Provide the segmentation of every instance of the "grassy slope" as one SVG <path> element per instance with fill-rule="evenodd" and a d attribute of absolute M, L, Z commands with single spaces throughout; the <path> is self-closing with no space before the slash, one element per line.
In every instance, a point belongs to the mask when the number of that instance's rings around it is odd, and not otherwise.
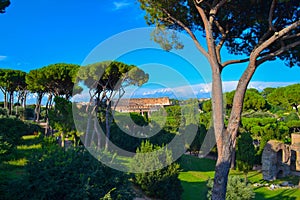
<path fill-rule="evenodd" d="M 207 159 L 201 159 L 191 156 L 186 155 L 181 158 L 180 163 L 183 170 L 179 175 L 184 191 L 182 198 L 184 200 L 190 200 L 205 199 L 207 191 L 206 182 L 209 178 L 213 178 L 214 174 L 215 161 Z M 266 187 L 258 187 L 253 191 L 255 191 L 257 200 L 266 199 L 277 199 L 284 200 L 282 199 L 295 200 L 300 199 L 300 189 L 282 189 L 270 190 Z M 250 182 L 255 183 L 268 183 L 262 179 L 262 174 L 255 171 L 248 173 L 248 178 Z M 283 181 L 290 181 L 294 183 L 294 184 L 298 184 L 299 177 L 291 177 L 275 181 L 274 183 L 279 183 Z M 229 175 L 236 175 L 243 176 L 243 174 L 239 172 L 235 171 L 231 171 Z"/>
<path fill-rule="evenodd" d="M 9 182 L 7 181 L 15 180 L 19 178 L 25 173 L 25 169 L 24 168 L 28 159 L 30 156 L 41 148 L 40 139 L 36 136 L 24 136 L 21 145 L 17 146 L 17 148 L 11 156 L 9 160 L 0 164 L 0 200 L 1 198 L 1 194 L 5 193 L 5 191 L 3 191 L 3 187 Z"/>

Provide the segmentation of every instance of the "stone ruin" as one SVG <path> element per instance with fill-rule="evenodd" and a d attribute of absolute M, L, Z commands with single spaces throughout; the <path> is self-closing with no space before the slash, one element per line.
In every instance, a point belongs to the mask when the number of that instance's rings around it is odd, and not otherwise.
<path fill-rule="evenodd" d="M 263 179 L 269 181 L 274 180 L 277 178 L 281 178 L 289 175 L 293 171 L 300 171 L 300 134 L 293 133 L 291 137 L 292 140 L 290 145 L 285 144 L 282 142 L 274 140 L 270 140 L 265 146 L 262 155 L 262 169 Z"/>

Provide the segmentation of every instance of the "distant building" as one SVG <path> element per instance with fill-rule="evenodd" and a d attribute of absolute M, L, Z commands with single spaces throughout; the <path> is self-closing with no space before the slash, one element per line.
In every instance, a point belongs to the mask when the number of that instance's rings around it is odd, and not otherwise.
<path fill-rule="evenodd" d="M 140 113 L 143 115 L 146 111 L 146 113 L 150 113 L 154 111 L 158 111 L 161 107 L 172 105 L 172 103 L 168 97 L 163 97 L 161 98 L 138 98 L 124 99 L 120 99 L 119 102 L 115 101 L 114 100 L 114 104 L 118 103 L 117 104 L 115 108 L 115 111 L 120 112 L 124 112 L 126 113 L 131 112 L 135 112 Z M 112 105 L 113 107 L 116 105 Z"/>

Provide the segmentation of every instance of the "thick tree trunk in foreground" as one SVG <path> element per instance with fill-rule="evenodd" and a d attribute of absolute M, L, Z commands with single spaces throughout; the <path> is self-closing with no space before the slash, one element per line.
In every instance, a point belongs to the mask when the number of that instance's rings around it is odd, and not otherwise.
<path fill-rule="evenodd" d="M 224 137 L 224 116 L 223 99 L 222 84 L 221 75 L 221 71 L 218 64 L 212 61 L 211 64 L 213 72 L 212 95 L 213 121 L 214 129 L 216 140 L 218 153 L 218 157 L 216 165 L 215 172 L 214 182 L 212 194 L 212 199 L 224 199 L 226 194 L 227 178 L 226 178 L 229 172 L 231 152 L 227 150 L 228 146 L 227 138 Z"/>
<path fill-rule="evenodd" d="M 233 101 L 233 106 L 228 123 L 227 128 L 220 133 L 216 132 L 216 128 L 220 128 L 221 118 L 218 118 L 218 115 L 221 115 L 221 108 L 217 107 L 214 108 L 214 124 L 218 153 L 218 157 L 216 165 L 215 173 L 213 190 L 212 195 L 212 199 L 217 200 L 226 199 L 226 193 L 228 176 L 232 161 L 232 155 L 233 155 L 236 142 L 236 139 L 241 119 L 241 115 L 243 106 L 243 102 L 246 90 L 249 83 L 257 67 L 254 58 L 249 64 L 247 68 L 243 74 L 238 84 Z M 213 88 L 214 92 L 221 92 L 216 89 Z M 217 78 L 212 79 L 217 82 L 219 82 Z M 212 86 L 219 87 L 221 86 L 217 84 Z M 218 121 L 219 127 L 216 126 Z M 216 98 L 216 96 L 213 97 Z"/>
<path fill-rule="evenodd" d="M 218 147 L 218 157 L 215 170 L 214 182 L 212 194 L 212 199 L 215 200 L 221 200 L 225 199 L 226 195 L 227 184 L 231 161 L 231 156 L 232 146 L 229 144 L 228 137 L 221 139 L 224 144 L 222 147 Z M 228 133 L 224 133 L 227 134 L 227 137 Z M 219 146 L 218 143 L 217 146 Z"/>

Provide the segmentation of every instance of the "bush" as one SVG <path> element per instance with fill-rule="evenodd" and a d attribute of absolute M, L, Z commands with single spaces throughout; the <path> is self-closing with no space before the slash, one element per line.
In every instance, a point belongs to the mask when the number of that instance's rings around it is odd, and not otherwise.
<path fill-rule="evenodd" d="M 0 116 L 7 116 L 7 112 L 8 113 L 6 109 L 1 107 L 0 108 Z"/>
<path fill-rule="evenodd" d="M 239 171 L 243 171 L 245 175 L 246 183 L 247 181 L 247 175 L 250 170 L 252 170 L 254 164 L 255 158 L 255 148 L 253 144 L 253 140 L 250 133 L 248 132 L 244 132 L 246 133 L 242 133 L 237 139 L 236 157 L 236 161 L 237 167 Z"/>
<path fill-rule="evenodd" d="M 48 142 L 48 144 L 44 145 L 41 153 L 32 156 L 26 167 L 26 175 L 22 179 L 11 184 L 10 191 L 8 192 L 10 195 L 10 199 L 86 199 L 99 199 L 108 194 L 110 195 L 112 199 L 132 199 L 131 191 L 129 188 L 129 184 L 127 175 L 123 173 L 107 167 L 91 156 L 87 151 L 82 148 L 70 149 L 66 150 Z"/>
<path fill-rule="evenodd" d="M 26 120 L 35 118 L 34 117 L 34 110 L 35 109 L 26 107 L 25 109 L 21 108 L 18 113 L 19 113 L 19 114 L 21 117 L 21 119 Z"/>
<path fill-rule="evenodd" d="M 22 121 L 15 118 L 0 118 L 0 125 L 1 123 L 0 130 L 0 155 L 1 161 L 5 160 L 5 157 L 10 154 L 15 147 L 19 144 L 20 144 L 22 136 L 23 136 L 29 133 L 35 126 L 27 124 Z"/>
<path fill-rule="evenodd" d="M 245 182 L 244 179 L 243 179 L 238 176 L 229 176 L 228 179 L 226 195 L 226 200 L 248 200 L 253 199 L 255 198 L 255 194 L 252 185 Z M 208 190 L 207 198 L 210 199 L 211 199 L 213 183 L 213 179 L 209 179 L 207 184 Z"/>
<path fill-rule="evenodd" d="M 141 188 L 146 195 L 157 198 L 170 200 L 175 199 L 180 199 L 183 190 L 180 182 L 178 178 L 179 172 L 179 164 L 172 163 L 172 157 L 171 152 L 167 150 L 163 151 L 161 147 L 153 145 L 148 141 L 142 143 L 140 148 L 138 148 L 137 153 L 131 163 L 131 170 L 140 173 L 136 173 L 133 180 L 135 184 Z M 164 162 L 167 162 L 168 166 L 163 168 Z M 156 153 L 150 154 L 148 153 L 156 151 Z M 158 168 L 158 170 L 154 170 Z"/>

